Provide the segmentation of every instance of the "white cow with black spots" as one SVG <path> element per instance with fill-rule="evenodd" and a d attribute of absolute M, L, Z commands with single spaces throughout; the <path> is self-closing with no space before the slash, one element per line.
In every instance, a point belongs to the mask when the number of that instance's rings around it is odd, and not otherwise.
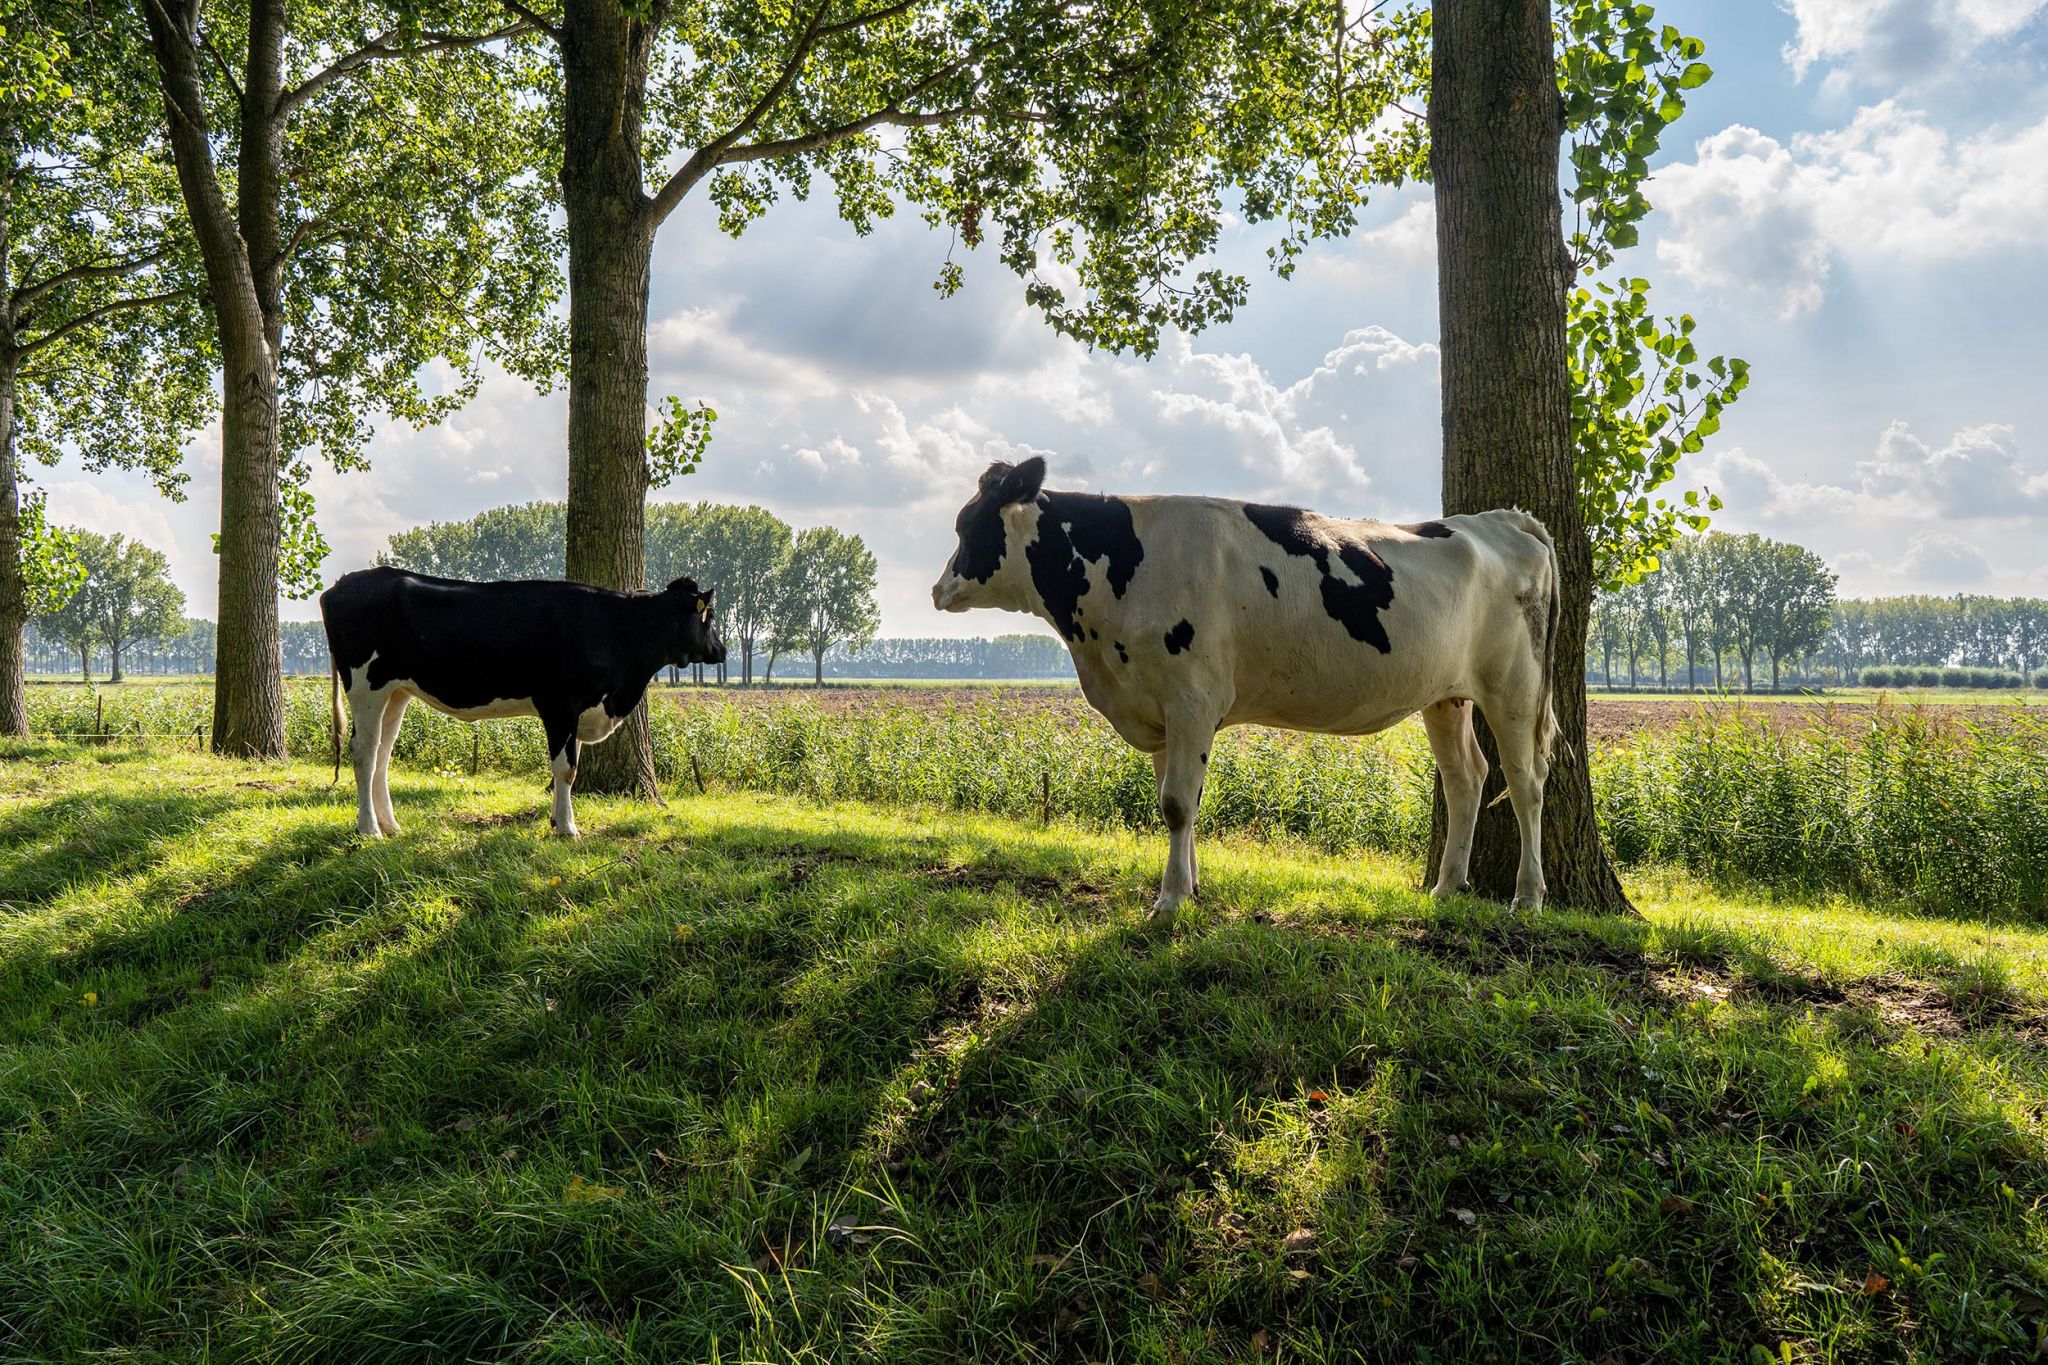
<path fill-rule="evenodd" d="M 1409 525 L 1330 517 L 1300 509 L 1198 497 L 1117 497 L 1043 490 L 1044 460 L 990 466 L 956 523 L 960 543 L 932 592 L 940 611 L 988 607 L 1032 613 L 1054 626 L 1070 648 L 1084 695 L 1129 744 L 1152 755 L 1170 846 L 1154 917 L 1167 919 L 1198 886 L 1194 831 L 1213 735 L 1225 726 L 1251 724 L 1333 734 L 1373 734 L 1419 711 L 1444 784 L 1450 831 L 1433 894 L 1441 897 L 1467 890 L 1473 832 L 1488 765 L 1472 732 L 1471 704 L 1484 709 L 1496 740 L 1523 841 L 1514 905 L 1531 909 L 1542 905 L 1541 814 L 1555 725 L 1549 681 L 1559 601 L 1552 539 L 1536 517 L 1504 509 Z"/>

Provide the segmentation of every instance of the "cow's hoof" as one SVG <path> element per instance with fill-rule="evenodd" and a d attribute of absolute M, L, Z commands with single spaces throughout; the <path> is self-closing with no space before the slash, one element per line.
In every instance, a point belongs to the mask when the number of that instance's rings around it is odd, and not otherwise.
<path fill-rule="evenodd" d="M 1510 909 L 1515 912 L 1522 913 L 1540 914 L 1543 908 L 1544 900 L 1543 896 L 1539 894 L 1532 896 L 1517 895 L 1510 904 Z"/>
<path fill-rule="evenodd" d="M 380 824 L 380 828 L 383 834 L 389 836 L 396 836 L 402 832 L 401 827 L 395 821 L 384 824 Z"/>
<path fill-rule="evenodd" d="M 374 824 L 366 827 L 359 824 L 356 831 L 359 838 L 370 840 L 383 838 L 383 832 Z"/>
<path fill-rule="evenodd" d="M 1448 900 L 1455 896 L 1469 895 L 1471 886 L 1467 882 L 1456 886 L 1440 883 L 1431 889 L 1431 896 L 1439 902 Z"/>

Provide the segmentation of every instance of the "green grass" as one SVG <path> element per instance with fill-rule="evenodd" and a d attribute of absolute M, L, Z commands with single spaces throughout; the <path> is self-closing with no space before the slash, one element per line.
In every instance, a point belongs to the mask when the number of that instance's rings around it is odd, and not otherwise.
<path fill-rule="evenodd" d="M 1945 1360 L 2024 1358 L 2048 1330 L 2046 931 L 1718 892 L 1676 873 L 1638 879 L 1646 923 L 1430 904 L 1406 861 L 1238 841 L 1205 846 L 1203 900 L 1164 935 L 1139 928 L 1162 851 L 1155 835 L 719 791 L 654 809 L 586 797 L 580 844 L 545 839 L 537 779 L 397 774 L 400 838 L 357 843 L 349 788 L 311 765 L 238 766 L 195 755 L 18 744 L 0 751 L 0 1354 L 11 1358 L 713 1360 Z"/>

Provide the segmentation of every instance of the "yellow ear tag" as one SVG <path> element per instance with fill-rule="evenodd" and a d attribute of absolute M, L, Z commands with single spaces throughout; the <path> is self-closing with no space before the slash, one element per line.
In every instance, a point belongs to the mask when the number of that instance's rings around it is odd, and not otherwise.
<path fill-rule="evenodd" d="M 697 607 L 700 620 L 708 621 L 710 610 L 709 599 L 701 597 L 697 599 Z"/>

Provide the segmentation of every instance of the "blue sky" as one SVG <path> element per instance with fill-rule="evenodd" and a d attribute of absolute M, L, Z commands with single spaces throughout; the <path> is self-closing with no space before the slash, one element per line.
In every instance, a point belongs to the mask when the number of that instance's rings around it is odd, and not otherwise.
<path fill-rule="evenodd" d="M 1650 277 L 1660 309 L 1693 313 L 1706 347 L 1750 360 L 1754 384 L 1683 478 L 1728 499 L 1719 524 L 1806 543 L 1831 561 L 1847 595 L 1965 591 L 2048 596 L 2048 0 L 1666 0 L 1659 16 L 1705 39 L 1716 76 L 1669 135 L 1649 192 L 1657 209 L 1624 269 Z M 664 496 L 762 502 L 797 525 L 830 523 L 864 535 L 882 562 L 884 634 L 992 633 L 1030 627 L 1026 618 L 933 613 L 926 592 L 951 548 L 952 515 L 989 459 L 1046 454 L 1053 486 L 1280 498 L 1340 514 L 1401 518 L 1435 511 L 1438 482 L 1435 274 L 1430 194 L 1422 186 L 1378 198 L 1351 239 L 1322 244 L 1288 283 L 1264 273 L 1262 232 L 1233 231 L 1223 261 L 1254 277 L 1252 301 L 1229 325 L 1168 341 L 1150 363 L 1090 352 L 1050 335 L 988 252 L 970 258 L 967 292 L 941 301 L 929 286 L 948 244 L 908 214 L 859 239 L 823 203 L 782 205 L 736 244 L 718 234 L 706 204 L 689 205 L 663 230 L 655 264 L 651 395 L 707 399 L 722 412 L 707 464 Z M 390 532 L 509 501 L 561 496 L 564 406 L 501 376 L 442 428 L 380 432 L 370 474 L 316 476 L 334 575 L 368 562 Z M 194 441 L 192 500 L 166 505 L 134 480 L 49 471 L 52 507 L 66 521 L 134 534 L 168 551 L 195 614 L 212 614 L 218 453 L 213 431 Z"/>

